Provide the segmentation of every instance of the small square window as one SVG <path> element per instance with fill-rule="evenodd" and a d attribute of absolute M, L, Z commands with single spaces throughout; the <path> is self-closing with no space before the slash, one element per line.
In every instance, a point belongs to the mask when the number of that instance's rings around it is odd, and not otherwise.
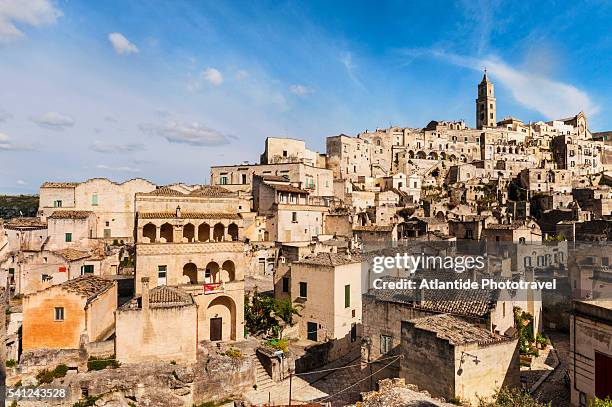
<path fill-rule="evenodd" d="M 288 293 L 289 291 L 289 278 L 287 277 L 283 277 L 282 282 L 282 292 L 284 293 Z"/>
<path fill-rule="evenodd" d="M 386 354 L 392 351 L 392 336 L 381 335 L 380 338 L 380 353 L 382 354 Z"/>
<path fill-rule="evenodd" d="M 65 236 L 65 242 L 72 242 L 72 233 L 66 233 Z"/>
<path fill-rule="evenodd" d="M 299 285 L 299 296 L 303 298 L 307 298 L 307 283 L 305 282 L 300 282 Z"/>
<path fill-rule="evenodd" d="M 54 320 L 57 321 L 63 321 L 64 319 L 64 307 L 55 307 L 54 310 Z"/>

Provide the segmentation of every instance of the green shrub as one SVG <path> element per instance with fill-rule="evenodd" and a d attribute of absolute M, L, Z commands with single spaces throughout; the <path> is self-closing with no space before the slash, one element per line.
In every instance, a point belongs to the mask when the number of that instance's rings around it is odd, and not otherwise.
<path fill-rule="evenodd" d="M 13 359 L 7 359 L 5 363 L 6 367 L 13 368 L 11 367 L 16 367 L 18 363 Z"/>
<path fill-rule="evenodd" d="M 92 371 L 93 370 L 97 371 L 98 370 L 102 370 L 108 367 L 113 368 L 118 368 L 121 364 L 115 359 L 99 359 L 93 356 L 89 358 L 87 364 L 88 370 Z"/>
<path fill-rule="evenodd" d="M 229 348 L 225 353 L 225 355 L 230 357 L 236 359 L 240 358 L 242 356 L 240 350 L 235 348 Z"/>
<path fill-rule="evenodd" d="M 59 378 L 65 377 L 66 373 L 67 373 L 68 369 L 67 365 L 63 364 L 59 364 L 55 369 L 51 371 L 44 369 L 38 372 L 36 376 L 37 381 L 41 384 L 47 384 L 52 383 L 54 379 Z"/>
<path fill-rule="evenodd" d="M 276 350 L 280 350 L 286 353 L 288 352 L 288 345 L 289 343 L 287 339 L 271 339 L 264 342 L 265 346 L 269 347 Z"/>
<path fill-rule="evenodd" d="M 102 397 L 100 396 L 88 396 L 88 397 L 73 404 L 73 407 L 91 407 L 95 406 L 96 401 L 100 399 Z"/>
<path fill-rule="evenodd" d="M 590 402 L 589 407 L 612 407 L 612 399 L 608 398 L 607 396 L 605 400 L 603 400 L 596 397 Z"/>

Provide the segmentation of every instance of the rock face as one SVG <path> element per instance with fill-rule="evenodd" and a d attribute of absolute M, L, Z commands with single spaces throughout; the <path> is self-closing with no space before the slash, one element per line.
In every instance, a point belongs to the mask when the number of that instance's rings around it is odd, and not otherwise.
<path fill-rule="evenodd" d="M 379 382 L 379 390 L 365 393 L 362 394 L 363 402 L 359 402 L 354 406 L 361 407 L 451 407 L 455 405 L 432 398 L 427 392 L 419 392 L 415 385 L 406 385 L 403 379 L 384 379 Z"/>
<path fill-rule="evenodd" d="M 196 373 L 194 383 L 194 392 L 193 396 L 196 403 L 200 403 L 213 400 L 219 400 L 237 396 L 246 391 L 252 388 L 255 383 L 255 368 L 252 358 L 233 358 L 228 356 L 214 355 L 200 358 L 193 369 Z"/>

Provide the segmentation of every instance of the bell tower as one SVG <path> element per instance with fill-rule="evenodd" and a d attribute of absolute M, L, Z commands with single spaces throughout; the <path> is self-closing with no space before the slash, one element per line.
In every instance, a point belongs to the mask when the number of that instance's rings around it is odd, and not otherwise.
<path fill-rule="evenodd" d="M 478 97 L 476 100 L 476 126 L 478 129 L 482 129 L 486 127 L 496 127 L 496 100 L 494 94 L 494 87 L 493 83 L 489 81 L 486 70 L 485 68 L 483 78 L 481 82 L 478 86 Z"/>

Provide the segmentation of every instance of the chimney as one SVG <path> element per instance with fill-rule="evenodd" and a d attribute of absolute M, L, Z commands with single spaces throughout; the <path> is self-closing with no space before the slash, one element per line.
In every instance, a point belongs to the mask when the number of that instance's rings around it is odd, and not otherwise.
<path fill-rule="evenodd" d="M 149 277 L 142 277 L 141 279 L 142 285 L 141 304 L 141 308 L 144 312 L 144 310 L 148 311 L 149 307 Z"/>
<path fill-rule="evenodd" d="M 176 211 L 176 217 L 179 218 L 181 217 L 181 210 L 180 206 L 177 206 Z"/>

